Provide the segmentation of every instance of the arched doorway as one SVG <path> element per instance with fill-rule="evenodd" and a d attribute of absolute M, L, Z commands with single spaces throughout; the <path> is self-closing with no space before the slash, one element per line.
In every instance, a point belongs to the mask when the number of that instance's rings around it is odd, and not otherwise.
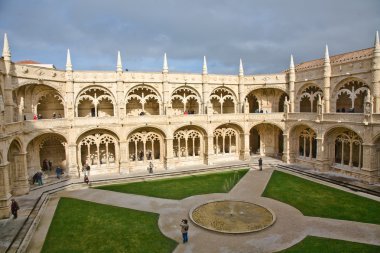
<path fill-rule="evenodd" d="M 272 124 L 266 123 L 261 123 L 251 128 L 250 133 L 250 147 L 251 153 L 274 157 L 279 159 L 282 155 L 283 151 L 283 131 L 277 126 Z"/>
<path fill-rule="evenodd" d="M 55 169 L 58 165 L 66 172 L 68 173 L 67 169 L 66 158 L 66 153 L 67 141 L 62 135 L 50 133 L 46 133 L 39 136 L 30 141 L 27 147 L 27 169 L 29 178 L 33 176 L 37 171 L 44 170 L 44 173 L 52 175 L 56 174 L 55 173 Z M 51 166 L 48 170 L 45 170 L 43 165 L 44 161 L 48 163 L 50 162 Z"/>
<path fill-rule="evenodd" d="M 27 170 L 26 165 L 27 167 L 25 156 L 26 154 L 22 152 L 22 148 L 21 143 L 17 140 L 13 140 L 10 145 L 8 151 L 7 158 L 9 163 L 8 166 L 9 178 L 8 178 L 12 196 L 13 195 L 20 195 L 25 194 L 29 192 L 29 183 L 27 174 Z"/>

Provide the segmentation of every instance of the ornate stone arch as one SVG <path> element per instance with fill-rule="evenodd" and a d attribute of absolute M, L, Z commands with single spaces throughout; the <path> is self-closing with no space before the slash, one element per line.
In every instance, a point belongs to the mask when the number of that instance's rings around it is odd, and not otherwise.
<path fill-rule="evenodd" d="M 136 163 L 140 162 L 144 164 L 149 161 L 162 164 L 165 155 L 164 140 L 164 136 L 156 129 L 148 127 L 142 128 L 141 127 L 136 129 L 129 134 L 127 139 L 128 147 L 128 155 L 130 162 L 134 162 Z"/>
<path fill-rule="evenodd" d="M 250 153 L 252 153 L 269 156 L 276 157 L 281 157 L 283 150 L 283 132 L 284 130 L 282 126 L 278 124 L 265 122 L 256 123 L 252 124 L 249 133 L 249 141 Z"/>
<path fill-rule="evenodd" d="M 365 98 L 370 91 L 370 86 L 366 82 L 361 79 L 357 78 L 346 78 L 339 82 L 334 88 L 332 96 L 331 95 L 332 101 L 331 105 L 332 107 L 332 111 L 340 112 L 363 113 L 364 109 L 364 104 Z"/>
<path fill-rule="evenodd" d="M 298 111 L 303 112 L 317 112 L 317 107 L 318 97 L 319 95 L 322 99 L 323 97 L 323 92 L 322 88 L 318 85 L 314 83 L 306 83 L 298 90 L 295 102 L 298 108 L 297 112 Z"/>
<path fill-rule="evenodd" d="M 159 115 L 161 111 L 162 100 L 160 95 L 158 91 L 152 87 L 147 85 L 137 85 L 130 89 L 127 93 L 125 98 L 126 106 L 126 111 L 127 115 L 142 115 L 146 114 L 155 115 Z"/>
<path fill-rule="evenodd" d="M 223 86 L 219 86 L 212 91 L 210 97 L 209 96 L 209 101 L 212 105 L 213 113 L 219 114 L 230 113 L 236 113 L 237 107 L 237 98 L 234 92 L 229 88 Z"/>
<path fill-rule="evenodd" d="M 110 170 L 118 171 L 119 167 L 119 140 L 116 134 L 109 130 L 101 129 L 95 129 L 84 132 L 82 135 L 80 135 L 77 141 L 78 151 L 78 155 L 80 167 L 84 164 L 90 165 L 91 171 L 95 170 L 95 173 L 104 173 Z"/>
<path fill-rule="evenodd" d="M 325 150 L 327 147 L 327 157 L 330 161 L 333 166 L 343 170 L 348 169 L 350 170 L 355 169 L 361 169 L 363 162 L 363 140 L 361 136 L 355 131 L 344 126 L 337 126 L 329 129 L 325 134 Z"/>
<path fill-rule="evenodd" d="M 197 157 L 202 159 L 202 156 L 204 148 L 204 131 L 200 131 L 197 127 L 191 126 L 185 126 L 178 129 L 174 132 L 173 139 L 173 149 L 175 158 L 191 158 L 193 159 Z"/>
<path fill-rule="evenodd" d="M 115 116 L 115 111 L 116 101 L 111 91 L 103 87 L 99 86 L 89 86 L 80 91 L 77 96 L 75 102 L 75 115 L 78 117 L 98 117 L 111 116 Z"/>
<path fill-rule="evenodd" d="M 261 87 L 261 88 L 254 89 L 249 92 L 246 97 L 249 105 L 249 113 L 268 113 L 284 111 L 284 107 L 283 107 L 285 99 L 286 94 L 283 90 L 276 87 L 271 87 L 265 88 Z"/>
<path fill-rule="evenodd" d="M 175 115 L 180 114 L 186 113 L 193 114 L 199 114 L 201 111 L 201 105 L 202 101 L 200 96 L 198 92 L 193 88 L 189 86 L 181 86 L 174 90 L 171 96 L 171 101 L 173 110 Z"/>

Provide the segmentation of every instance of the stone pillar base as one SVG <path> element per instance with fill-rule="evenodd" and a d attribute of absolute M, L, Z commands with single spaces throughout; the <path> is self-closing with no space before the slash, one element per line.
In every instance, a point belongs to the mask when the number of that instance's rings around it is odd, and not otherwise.
<path fill-rule="evenodd" d="M 20 180 L 16 181 L 12 187 L 12 195 L 17 196 L 28 194 L 30 189 L 29 181 L 25 179 L 26 180 Z"/>
<path fill-rule="evenodd" d="M 11 206 L 10 200 L 11 196 L 12 195 L 8 194 L 6 196 L 0 199 L 0 219 L 4 219 L 9 218 L 11 214 L 10 209 L 10 204 Z"/>

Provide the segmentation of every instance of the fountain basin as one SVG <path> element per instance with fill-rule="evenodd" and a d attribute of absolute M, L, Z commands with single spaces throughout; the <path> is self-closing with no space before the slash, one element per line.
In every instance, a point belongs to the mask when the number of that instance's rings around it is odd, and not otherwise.
<path fill-rule="evenodd" d="M 190 212 L 190 219 L 196 224 L 206 229 L 223 233 L 232 233 L 234 234 L 256 232 L 265 229 L 272 225 L 276 219 L 275 214 L 269 209 L 257 204 L 242 201 L 224 200 L 214 201 L 205 203 L 193 208 Z"/>

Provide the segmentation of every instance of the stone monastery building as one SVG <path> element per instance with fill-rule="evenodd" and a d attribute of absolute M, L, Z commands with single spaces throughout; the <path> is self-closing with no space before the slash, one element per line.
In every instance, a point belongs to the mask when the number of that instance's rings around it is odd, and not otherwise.
<path fill-rule="evenodd" d="M 80 176 L 83 164 L 90 164 L 92 174 L 129 173 L 146 170 L 148 163 L 153 162 L 156 171 L 200 164 L 212 165 L 234 160 L 249 160 L 252 153 L 276 157 L 288 163 L 295 163 L 310 166 L 319 171 L 334 171 L 353 176 L 370 183 L 379 182 L 380 166 L 380 51 L 379 36 L 377 32 L 374 47 L 329 57 L 327 45 L 324 58 L 314 60 L 295 65 L 291 56 L 289 69 L 280 73 L 257 75 L 245 75 L 241 60 L 238 75 L 226 75 L 208 74 L 205 57 L 201 74 L 170 73 L 165 54 L 162 73 L 124 72 L 119 52 L 115 71 L 77 71 L 73 68 L 69 50 L 65 70 L 57 70 L 53 65 L 39 64 L 30 61 L 15 63 L 11 61 L 11 53 L 6 34 L 0 65 L 0 218 L 9 216 L 10 197 L 29 193 L 31 176 L 43 167 L 43 160 L 49 159 L 53 167 L 62 166 L 66 174 L 73 177 Z"/>

